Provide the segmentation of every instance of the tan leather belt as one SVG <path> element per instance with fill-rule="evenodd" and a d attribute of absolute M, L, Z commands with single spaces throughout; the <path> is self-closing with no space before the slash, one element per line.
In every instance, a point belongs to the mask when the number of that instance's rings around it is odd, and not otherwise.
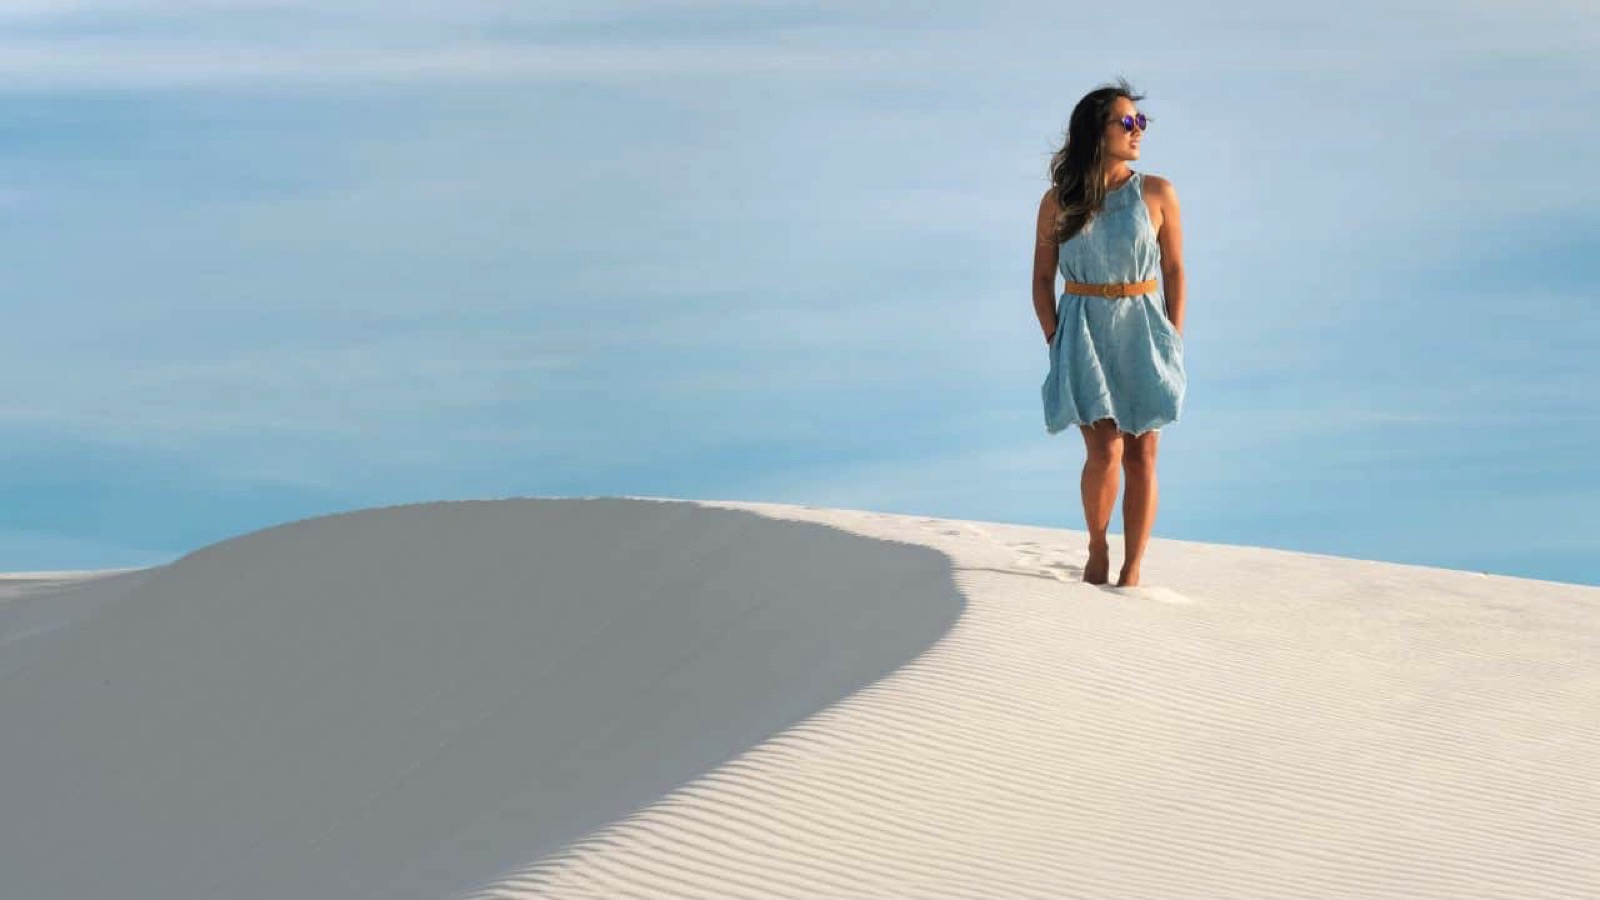
<path fill-rule="evenodd" d="M 1065 291 L 1076 294 L 1095 295 L 1105 297 L 1124 297 L 1152 292 L 1157 289 L 1158 282 L 1155 278 L 1134 283 L 1085 283 L 1070 281 L 1065 282 Z"/>

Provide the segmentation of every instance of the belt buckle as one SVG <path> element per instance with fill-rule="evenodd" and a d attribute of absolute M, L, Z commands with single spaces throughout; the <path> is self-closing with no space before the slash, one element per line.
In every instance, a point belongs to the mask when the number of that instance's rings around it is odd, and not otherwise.
<path fill-rule="evenodd" d="M 1116 296 L 1115 292 L 1116 285 L 1112 283 L 1105 283 L 1100 286 L 1102 297 L 1109 298 Z"/>

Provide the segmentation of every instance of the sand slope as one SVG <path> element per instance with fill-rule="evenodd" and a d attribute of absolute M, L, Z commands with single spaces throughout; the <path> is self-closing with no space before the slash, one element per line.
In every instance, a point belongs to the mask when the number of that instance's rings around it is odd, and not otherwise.
<path fill-rule="evenodd" d="M 1590 898 L 1600 893 L 1600 589 L 1258 549 L 1153 540 L 1139 590 L 1082 585 L 1082 532 L 780 505 L 576 498 L 421 504 L 307 520 L 222 542 L 157 570 L 0 581 L 0 895 L 23 897 L 1274 897 Z"/>
<path fill-rule="evenodd" d="M 481 897 L 673 897 L 1502 898 L 1600 897 L 1600 589 L 1274 551 L 1155 540 L 1140 589 L 1082 585 L 1084 534 L 995 524 L 758 504 L 725 504 L 778 517 L 822 522 L 867 536 L 928 544 L 950 555 L 968 607 L 952 632 L 927 653 L 881 682 L 642 811 L 482 891 Z"/>

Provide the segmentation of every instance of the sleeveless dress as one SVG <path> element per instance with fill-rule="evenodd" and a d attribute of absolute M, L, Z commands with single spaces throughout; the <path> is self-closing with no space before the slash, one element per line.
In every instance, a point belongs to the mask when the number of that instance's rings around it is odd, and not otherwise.
<path fill-rule="evenodd" d="M 1062 292 L 1057 305 L 1058 326 L 1049 348 L 1049 370 L 1041 389 L 1047 433 L 1055 434 L 1075 424 L 1091 425 L 1099 419 L 1114 418 L 1118 430 L 1138 435 L 1179 420 L 1186 390 L 1183 339 L 1166 315 L 1163 294 L 1159 285 L 1155 291 L 1124 297 L 1105 297 Z M 1161 252 L 1143 195 L 1143 173 L 1138 172 L 1106 198 L 1104 208 L 1081 230 L 1058 248 L 1058 269 L 1067 280 L 1090 283 L 1135 282 L 1158 277 Z"/>

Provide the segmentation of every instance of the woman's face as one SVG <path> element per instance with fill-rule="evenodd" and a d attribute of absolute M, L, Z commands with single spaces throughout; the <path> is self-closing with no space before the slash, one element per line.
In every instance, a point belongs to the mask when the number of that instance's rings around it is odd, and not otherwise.
<path fill-rule="evenodd" d="M 1137 118 L 1140 112 L 1135 103 L 1126 97 L 1118 96 L 1115 100 L 1103 132 L 1103 155 L 1107 158 L 1130 160 L 1139 159 L 1139 146 L 1144 136 L 1144 132 L 1135 121 L 1133 131 L 1126 130 L 1120 120 L 1125 116 Z"/>

